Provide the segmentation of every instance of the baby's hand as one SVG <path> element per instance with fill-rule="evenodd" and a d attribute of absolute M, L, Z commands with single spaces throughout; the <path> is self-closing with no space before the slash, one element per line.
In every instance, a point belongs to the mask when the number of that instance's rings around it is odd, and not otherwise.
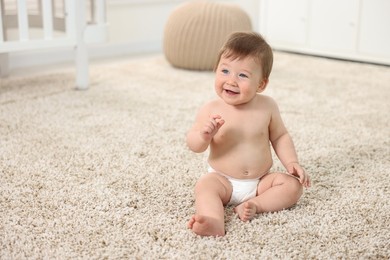
<path fill-rule="evenodd" d="M 305 171 L 298 163 L 294 162 L 289 164 L 288 163 L 287 169 L 288 173 L 299 178 L 300 183 L 305 187 L 307 188 L 311 186 L 311 183 L 309 175 L 305 172 Z"/>
<path fill-rule="evenodd" d="M 210 116 L 210 120 L 206 122 L 206 123 L 202 129 L 201 131 L 201 135 L 206 139 L 210 140 L 213 138 L 220 128 L 225 122 L 221 117 L 220 115 L 212 115 L 214 116 Z"/>

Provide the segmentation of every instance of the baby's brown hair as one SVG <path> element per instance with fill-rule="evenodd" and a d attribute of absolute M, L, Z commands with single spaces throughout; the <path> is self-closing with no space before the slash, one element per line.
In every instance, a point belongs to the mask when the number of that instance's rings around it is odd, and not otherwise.
<path fill-rule="evenodd" d="M 263 79 L 268 79 L 272 69 L 273 61 L 273 54 L 272 49 L 270 46 L 261 35 L 255 32 L 237 32 L 230 35 L 228 39 L 222 47 L 218 55 L 216 64 L 214 68 L 214 72 L 216 70 L 222 56 L 233 59 L 240 59 L 245 58 L 249 56 L 254 58 L 255 62 L 261 66 L 262 70 Z"/>

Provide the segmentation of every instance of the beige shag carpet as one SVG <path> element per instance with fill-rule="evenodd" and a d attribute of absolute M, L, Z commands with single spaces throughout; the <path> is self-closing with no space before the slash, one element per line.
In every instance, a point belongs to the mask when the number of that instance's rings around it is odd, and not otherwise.
<path fill-rule="evenodd" d="M 74 78 L 73 69 L 45 71 L 37 75 L 15 75 L 0 81 L 0 259 L 299 259 L 390 259 L 390 67 L 371 65 L 277 52 L 269 86 L 265 93 L 275 98 L 279 104 L 282 115 L 293 137 L 302 164 L 312 176 L 313 187 L 308 189 L 295 207 L 281 212 L 259 215 L 249 223 L 243 223 L 235 216 L 231 208 L 226 209 L 226 237 L 204 238 L 196 236 L 186 228 L 187 221 L 194 210 L 193 188 L 197 179 L 206 171 L 206 154 L 194 154 L 185 147 L 185 135 L 200 105 L 215 96 L 213 89 L 213 73 L 181 70 L 171 67 L 160 54 L 100 63 L 91 65 L 91 85 L 89 91 L 76 91 L 73 87 Z M 281 169 L 280 163 L 275 159 L 274 169 Z"/>

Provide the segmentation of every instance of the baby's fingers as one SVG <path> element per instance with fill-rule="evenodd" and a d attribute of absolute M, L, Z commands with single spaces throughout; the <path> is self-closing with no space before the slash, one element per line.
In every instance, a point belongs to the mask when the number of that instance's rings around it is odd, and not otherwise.
<path fill-rule="evenodd" d="M 220 115 L 214 115 L 212 116 L 211 117 L 211 121 L 216 128 L 219 129 L 225 122 Z"/>
<path fill-rule="evenodd" d="M 308 188 L 311 187 L 311 181 L 309 176 L 307 175 L 306 174 L 306 179 L 304 183 L 304 186 Z"/>
<path fill-rule="evenodd" d="M 217 123 L 216 127 L 219 129 L 225 122 L 223 119 L 221 119 L 217 121 Z"/>
<path fill-rule="evenodd" d="M 310 179 L 309 175 L 304 172 L 303 172 L 299 174 L 299 178 L 302 185 L 307 188 L 311 186 Z"/>
<path fill-rule="evenodd" d="M 290 164 L 288 170 L 289 173 L 298 177 L 300 183 L 305 187 L 310 187 L 310 180 L 309 176 L 305 171 L 303 168 L 296 164 Z"/>
<path fill-rule="evenodd" d="M 223 118 L 219 115 L 217 114 L 214 115 L 213 114 L 210 118 L 214 120 Z"/>
<path fill-rule="evenodd" d="M 214 131 L 215 127 L 214 123 L 210 122 L 211 123 L 206 124 L 204 127 L 202 132 L 208 134 L 210 134 Z"/>

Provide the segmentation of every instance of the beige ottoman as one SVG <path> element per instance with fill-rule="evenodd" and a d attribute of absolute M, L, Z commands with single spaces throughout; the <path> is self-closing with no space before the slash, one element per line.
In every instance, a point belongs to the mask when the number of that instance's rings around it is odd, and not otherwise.
<path fill-rule="evenodd" d="M 252 31 L 250 17 L 239 7 L 231 4 L 202 1 L 193 0 L 178 7 L 171 14 L 165 26 L 163 47 L 166 59 L 174 66 L 180 68 L 196 70 L 212 70 L 215 64 L 218 52 L 230 33 L 238 31 Z"/>

